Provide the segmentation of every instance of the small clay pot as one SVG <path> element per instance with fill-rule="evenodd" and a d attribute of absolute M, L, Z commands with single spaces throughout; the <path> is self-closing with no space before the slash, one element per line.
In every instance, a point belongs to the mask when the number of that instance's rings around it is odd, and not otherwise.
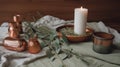
<path fill-rule="evenodd" d="M 95 32 L 93 35 L 94 39 L 93 40 L 93 50 L 98 53 L 106 54 L 112 52 L 112 48 L 111 47 L 113 44 L 113 40 L 114 36 L 111 34 L 103 32 Z"/>
<path fill-rule="evenodd" d="M 38 38 L 31 38 L 28 43 L 28 49 L 29 53 L 35 54 L 40 52 L 41 50 L 40 44 L 37 39 Z"/>

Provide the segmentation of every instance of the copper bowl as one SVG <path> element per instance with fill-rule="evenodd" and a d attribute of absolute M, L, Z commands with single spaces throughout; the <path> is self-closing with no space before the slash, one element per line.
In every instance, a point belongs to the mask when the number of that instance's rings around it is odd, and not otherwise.
<path fill-rule="evenodd" d="M 114 36 L 111 34 L 103 32 L 95 32 L 93 35 L 94 39 L 93 40 L 93 50 L 96 52 L 104 54 L 110 53 L 112 50 L 111 45 L 112 47 L 113 41 Z"/>
<path fill-rule="evenodd" d="M 86 33 L 88 33 L 88 35 L 79 36 L 71 35 L 66 35 L 67 38 L 69 42 L 81 42 L 90 40 L 93 33 L 94 32 L 93 29 L 90 28 L 86 28 Z M 65 25 L 61 26 L 56 29 L 58 36 L 62 37 L 62 33 L 59 31 L 63 28 L 68 27 L 73 27 L 74 29 L 74 25 Z"/>

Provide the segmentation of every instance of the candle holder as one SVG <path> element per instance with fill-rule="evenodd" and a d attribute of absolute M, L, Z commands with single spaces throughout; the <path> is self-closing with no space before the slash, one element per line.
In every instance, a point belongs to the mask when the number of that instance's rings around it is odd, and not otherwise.
<path fill-rule="evenodd" d="M 103 32 L 95 32 L 93 35 L 94 39 L 93 40 L 93 50 L 98 53 L 106 54 L 111 52 L 112 50 L 111 46 L 112 46 L 114 36 L 111 34 Z"/>
<path fill-rule="evenodd" d="M 90 28 L 86 28 L 86 34 L 84 35 L 80 35 L 72 34 L 66 34 L 63 32 L 66 36 L 69 42 L 74 42 L 72 43 L 80 42 L 89 41 L 90 40 L 92 35 L 94 31 Z M 69 28 L 73 29 L 73 31 L 69 32 L 71 33 L 71 32 L 74 33 L 74 26 L 75 25 L 64 25 L 59 27 L 56 29 L 56 30 L 59 37 L 62 37 L 62 32 L 61 34 L 62 31 L 61 30 L 65 28 Z"/>

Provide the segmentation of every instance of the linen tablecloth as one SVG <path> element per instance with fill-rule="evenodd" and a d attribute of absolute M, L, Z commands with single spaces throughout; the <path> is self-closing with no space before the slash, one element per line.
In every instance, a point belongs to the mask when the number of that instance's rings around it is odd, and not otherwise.
<path fill-rule="evenodd" d="M 93 51 L 92 46 L 93 48 L 93 43 L 91 42 L 80 42 L 82 43 L 78 43 L 70 44 L 69 47 L 70 47 L 77 53 L 80 55 L 83 55 L 84 61 L 75 57 L 75 56 L 72 57 L 63 61 L 66 67 L 120 67 L 120 50 L 118 49 L 116 49 L 110 54 L 99 54 Z M 56 59 L 56 60 L 52 62 L 49 58 L 45 56 L 46 52 L 45 54 L 46 49 L 44 49 L 38 54 L 31 54 L 26 51 L 22 52 L 20 52 L 10 51 L 6 49 L 1 45 L 0 48 L 0 67 L 59 67 L 60 63 L 61 64 L 60 60 Z M 38 26 L 42 23 L 46 25 L 52 29 L 54 29 L 59 26 L 66 24 L 73 24 L 73 20 L 69 21 L 67 21 L 48 15 L 46 16 L 45 16 L 39 19 L 37 22 L 33 23 L 35 25 L 33 26 Z M 120 46 L 120 34 L 115 30 L 109 27 L 105 26 L 105 24 L 104 23 L 100 21 L 101 22 L 95 22 L 87 23 L 87 27 L 88 26 L 92 28 L 96 31 L 100 31 L 104 32 L 111 33 L 115 36 L 114 43 L 119 49 Z M 7 28 L 8 30 L 8 25 L 7 23 L 3 23 L 5 24 L 1 25 L 0 30 L 1 35 L 0 36 L 1 44 L 2 42 L 2 40 L 8 35 Z M 3 31 L 4 29 L 4 33 Z"/>

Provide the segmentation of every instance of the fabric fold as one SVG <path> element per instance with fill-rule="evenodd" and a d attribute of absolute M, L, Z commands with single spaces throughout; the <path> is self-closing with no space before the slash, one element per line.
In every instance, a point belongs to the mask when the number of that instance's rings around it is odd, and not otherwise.
<path fill-rule="evenodd" d="M 49 62 L 50 60 L 48 58 L 41 58 L 45 56 L 45 53 L 46 53 L 44 49 L 43 50 L 41 53 L 33 55 L 33 54 L 29 54 L 26 50 L 25 52 L 15 52 L 15 51 L 9 51 L 9 50 L 7 50 L 3 46 L 0 46 L 0 67 L 31 67 L 34 66 L 34 64 L 36 64 L 36 66 L 38 66 L 38 67 L 49 66 L 49 67 L 57 67 L 57 65 L 59 65 L 59 63 L 56 63 L 59 62 L 56 60 L 56 62 Z M 91 64 L 91 66 L 88 66 L 88 65 L 84 64 L 84 62 L 81 59 L 77 59 L 77 58 L 73 57 L 64 61 L 66 65 L 70 67 L 93 67 L 96 64 L 97 66 L 95 66 L 96 67 L 98 66 L 99 67 L 101 65 L 102 66 L 103 65 L 103 67 L 107 66 L 107 67 L 120 67 L 118 65 L 116 66 L 115 64 L 112 64 L 112 63 L 120 64 L 120 60 L 117 58 L 120 57 L 120 51 L 117 53 L 108 54 L 108 55 L 102 55 L 102 54 L 98 54 L 93 51 L 92 49 L 92 43 L 90 42 L 89 43 L 78 43 L 78 44 L 71 44 L 71 46 L 74 50 L 78 51 L 79 54 L 81 54 L 84 53 L 84 55 L 87 55 L 90 54 L 90 56 L 89 57 L 85 57 L 85 59 L 84 60 L 86 60 L 86 62 L 90 62 L 91 61 L 90 65 Z M 35 22 L 32 23 L 35 26 L 40 26 L 42 24 L 46 25 L 47 26 L 50 27 L 51 29 L 56 29 L 58 27 L 62 25 L 65 25 L 65 24 L 73 24 L 73 20 L 67 20 L 66 22 L 65 20 L 62 19 L 60 19 L 56 17 L 53 17 L 53 16 L 47 15 L 39 19 Z M 116 37 L 114 38 L 114 44 L 117 45 L 118 47 L 120 47 L 120 34 L 116 30 L 105 25 L 101 20 L 100 22 L 89 22 L 87 24 L 87 26 L 95 30 L 95 32 L 101 31 L 101 32 L 107 32 L 107 33 L 110 33 L 113 34 Z M 8 34 L 8 24 L 6 23 L 2 25 L 0 28 L 0 33 L 1 33 L 0 38 L 2 43 L 2 41 L 7 35 Z M 39 64 L 44 64 L 42 66 L 39 66 Z M 114 59 L 111 58 L 114 57 Z M 109 63 L 109 62 L 112 62 L 112 63 Z M 24 24 L 23 26 L 25 26 Z M 103 59 L 105 57 L 105 59 Z M 103 60 L 101 60 L 102 58 Z M 104 60 L 106 60 L 105 62 Z M 107 63 L 106 61 L 108 61 Z M 96 62 L 98 62 L 97 64 Z M 9 65 L 9 66 L 6 66 Z M 45 65 L 45 64 L 47 64 Z M 103 64 L 101 65 L 101 64 Z M 4 32 L 3 31 L 4 31 Z M 73 60 L 73 61 L 72 60 Z M 53 65 L 53 66 L 52 66 Z"/>

